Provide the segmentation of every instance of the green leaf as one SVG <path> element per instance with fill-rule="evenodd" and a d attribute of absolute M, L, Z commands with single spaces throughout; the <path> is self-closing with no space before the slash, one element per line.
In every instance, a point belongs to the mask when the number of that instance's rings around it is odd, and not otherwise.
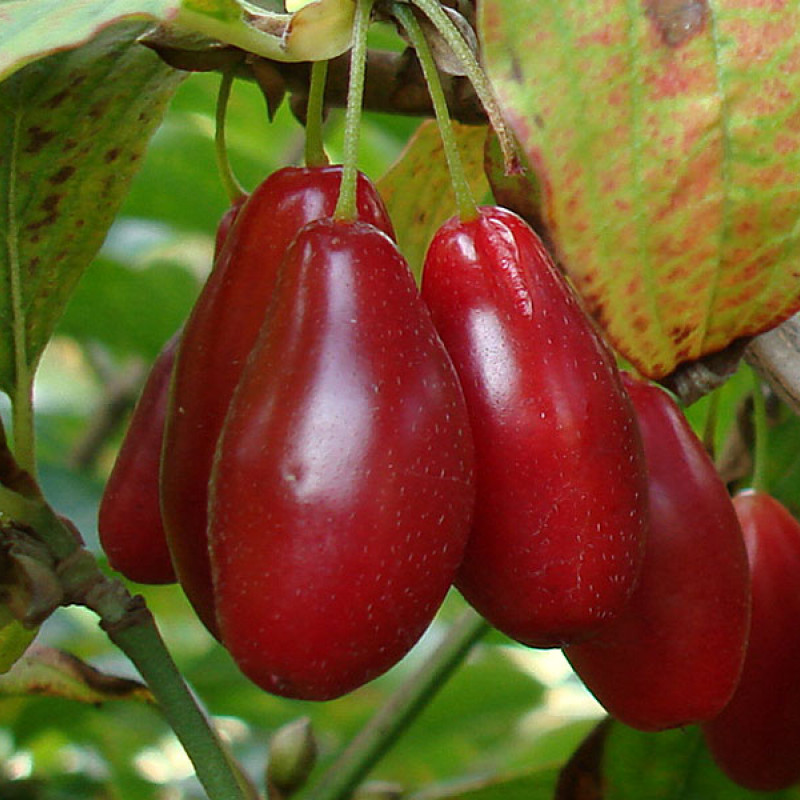
<path fill-rule="evenodd" d="M 0 80 L 7 78 L 10 74 L 38 58 L 85 43 L 110 24 L 131 17 L 163 18 L 178 6 L 176 0 L 139 0 L 134 5 L 128 0 L 21 0 L 6 0 L 0 9 Z"/>
<path fill-rule="evenodd" d="M 420 126 L 399 158 L 377 184 L 386 203 L 395 228 L 399 245 L 415 274 L 420 275 L 426 249 L 437 228 L 457 211 L 438 127 L 434 121 L 427 121 Z M 479 202 L 488 193 L 488 186 L 483 169 L 483 156 L 486 128 L 454 124 L 463 163 L 474 196 Z"/>
<path fill-rule="evenodd" d="M 557 770 L 547 769 L 526 773 L 459 782 L 426 790 L 411 796 L 410 800 L 551 800 L 558 776 Z"/>
<path fill-rule="evenodd" d="M 4 675 L 0 676 L 0 695 L 9 696 L 32 694 L 55 696 L 92 704 L 123 699 L 149 703 L 155 702 L 148 689 L 139 682 L 102 673 L 65 651 L 49 647 L 35 645 L 30 647 L 25 655 Z"/>
<path fill-rule="evenodd" d="M 0 606 L 0 674 L 7 672 L 26 651 L 38 632 L 38 628 L 30 629 L 25 627 L 12 617 L 6 606 Z"/>
<path fill-rule="evenodd" d="M 130 183 L 151 133 L 160 120 L 165 105 L 182 78 L 180 74 L 163 65 L 156 56 L 134 42 L 142 27 L 131 23 L 108 29 L 84 47 L 34 63 L 0 85 L 0 276 L 0 390 L 13 391 L 18 369 L 34 368 L 81 273 L 98 250 Z"/>
<path fill-rule="evenodd" d="M 479 24 L 490 81 L 543 189 L 542 214 L 558 256 L 602 326 L 623 355 L 651 377 L 665 376 L 678 364 L 721 349 L 736 338 L 754 334 L 780 322 L 800 306 L 800 227 L 798 223 L 800 152 L 800 62 L 795 58 L 800 37 L 800 4 L 743 4 L 722 0 L 680 4 L 659 0 L 635 3 L 610 0 L 600 7 L 577 0 L 486 0 L 479 5 Z"/>
<path fill-rule="evenodd" d="M 764 793 L 748 791 L 734 785 L 716 768 L 704 744 L 701 732 L 697 727 L 673 730 L 655 734 L 638 732 L 614 722 L 608 730 L 603 757 L 603 769 L 604 800 L 727 800 L 755 800 L 761 798 L 776 800 L 798 800 L 800 790 L 795 788 L 780 792 Z"/>
<path fill-rule="evenodd" d="M 224 22 L 237 22 L 241 20 L 242 16 L 242 7 L 234 0 L 182 0 L 182 8 L 186 11 L 190 11 L 199 14 Z"/>

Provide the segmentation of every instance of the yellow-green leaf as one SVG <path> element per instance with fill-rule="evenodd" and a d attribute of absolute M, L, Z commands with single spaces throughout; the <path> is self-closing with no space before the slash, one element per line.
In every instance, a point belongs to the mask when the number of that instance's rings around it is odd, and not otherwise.
<path fill-rule="evenodd" d="M 49 647 L 32 645 L 5 675 L 0 675 L 0 696 L 13 696 L 35 694 L 60 697 L 87 703 L 96 704 L 112 700 L 131 700 L 150 703 L 154 702 L 150 691 L 140 682 L 103 673 L 64 651 Z"/>
<path fill-rule="evenodd" d="M 666 0 L 584 2 L 577 0 L 481 0 L 479 25 L 487 68 L 503 108 L 542 185 L 542 214 L 559 259 L 616 347 L 647 375 L 660 378 L 680 363 L 721 349 L 735 339 L 773 327 L 800 306 L 800 2 L 713 0 L 685 3 Z"/>
<path fill-rule="evenodd" d="M 378 183 L 378 187 L 388 207 L 396 232 L 399 245 L 415 274 L 419 276 L 427 246 L 439 226 L 456 212 L 456 202 L 437 125 L 434 121 L 427 121 L 420 126 L 399 158 Z M 484 147 L 486 127 L 454 124 L 460 154 L 474 196 L 479 202 L 489 190 L 483 169 Z"/>
<path fill-rule="evenodd" d="M 86 42 L 110 24 L 135 17 L 152 20 L 168 18 L 176 9 L 179 0 L 69 0 L 3 0 L 0 9 L 0 81 L 28 63 L 61 50 L 72 48 Z"/>

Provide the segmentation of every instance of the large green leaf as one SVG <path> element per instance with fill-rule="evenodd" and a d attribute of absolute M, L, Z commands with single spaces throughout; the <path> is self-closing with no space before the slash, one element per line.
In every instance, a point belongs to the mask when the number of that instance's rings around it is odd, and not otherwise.
<path fill-rule="evenodd" d="M 715 765 L 697 726 L 656 733 L 643 733 L 606 718 L 586 739 L 563 770 L 559 782 L 558 800 L 577 800 L 601 797 L 605 800 L 741 800 L 771 799 L 776 800 L 797 800 L 800 796 L 798 787 L 771 793 L 752 792 L 733 784 Z"/>
<path fill-rule="evenodd" d="M 34 367 L 77 280 L 102 243 L 141 158 L 145 146 L 182 76 L 134 41 L 142 26 L 130 23 L 108 29 L 83 47 L 33 63 L 0 85 L 0 242 L 0 390 L 13 391 L 18 366 Z"/>
<path fill-rule="evenodd" d="M 27 0 L 6 0 L 0 7 L 0 80 L 30 62 L 49 54 L 85 43 L 102 29 L 114 22 L 131 17 L 161 18 L 178 3 L 173 0 L 115 0 Z"/>
<path fill-rule="evenodd" d="M 300 9 L 294 15 L 272 11 L 255 4 L 241 4 L 236 0 L 3 0 L 0 10 L 0 81 L 32 61 L 62 50 L 73 48 L 85 43 L 112 24 L 131 19 L 177 23 L 187 34 L 211 37 L 266 57 L 289 61 L 302 61 L 335 57 L 349 49 L 355 5 L 354 0 L 318 0 Z"/>
<path fill-rule="evenodd" d="M 680 4 L 669 0 L 583 2 L 579 0 L 484 0 L 479 5 L 482 42 L 488 73 L 510 122 L 542 184 L 542 214 L 558 256 L 617 348 L 649 376 L 664 376 L 679 363 L 722 349 L 735 338 L 757 333 L 781 321 L 800 306 L 800 185 L 800 2 L 771 3 L 718 0 Z"/>

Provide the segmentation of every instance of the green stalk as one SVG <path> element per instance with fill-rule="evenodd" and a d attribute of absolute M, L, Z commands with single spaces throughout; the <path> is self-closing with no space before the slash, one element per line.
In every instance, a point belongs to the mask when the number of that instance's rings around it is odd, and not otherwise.
<path fill-rule="evenodd" d="M 357 184 L 357 161 L 367 54 L 367 35 L 372 7 L 375 0 L 357 0 L 353 34 L 353 45 L 351 55 L 346 115 L 341 188 L 333 216 L 337 220 L 347 222 L 355 221 L 357 217 L 356 190 Z"/>
<path fill-rule="evenodd" d="M 194 765 L 196 773 L 210 800 L 243 800 L 254 795 L 248 792 L 246 783 L 241 782 L 221 743 L 206 717 L 195 701 L 163 642 L 151 615 L 147 612 L 135 625 L 116 631 L 109 629 L 107 634 L 126 654 L 136 666 L 159 704 L 168 722 Z"/>
<path fill-rule="evenodd" d="M 13 345 L 14 349 L 14 387 L 11 395 L 12 409 L 12 433 L 15 459 L 20 467 L 32 476 L 36 476 L 35 433 L 33 417 L 33 386 L 34 372 L 28 362 L 27 329 L 21 278 L 22 266 L 20 262 L 16 216 L 16 175 L 21 117 L 17 115 L 10 145 L 10 168 L 8 172 L 8 194 L 7 217 L 8 221 L 7 246 L 9 266 Z"/>
<path fill-rule="evenodd" d="M 463 222 L 474 220 L 478 215 L 476 205 L 460 157 L 456 138 L 451 121 L 445 95 L 433 55 L 421 27 L 412 10 L 406 4 L 394 3 L 393 12 L 407 33 L 412 45 L 416 51 L 428 87 L 437 121 L 460 217 Z"/>
<path fill-rule="evenodd" d="M 317 781 L 308 796 L 314 800 L 344 800 L 363 780 L 374 765 L 429 702 L 464 659 L 472 647 L 488 629 L 488 622 L 471 610 L 467 610 L 452 626 L 443 640 L 430 656 L 396 691 L 377 712 Z"/>
<path fill-rule="evenodd" d="M 216 105 L 215 126 L 215 153 L 219 173 L 223 186 L 231 204 L 235 204 L 244 194 L 244 189 L 236 178 L 229 160 L 226 141 L 226 116 L 234 75 L 231 70 L 222 74 Z"/>
<path fill-rule="evenodd" d="M 491 86 L 477 58 L 454 23 L 442 8 L 439 0 L 411 0 L 428 18 L 460 61 L 489 119 L 491 125 L 497 135 L 499 144 L 503 155 L 506 174 L 518 174 L 521 170 L 513 137 L 507 127 L 500 108 Z"/>
<path fill-rule="evenodd" d="M 768 451 L 768 438 L 769 434 L 766 405 L 762 389 L 761 381 L 755 370 L 751 370 L 753 385 L 753 416 L 755 436 L 755 440 L 753 460 L 754 460 L 752 480 L 752 488 L 761 491 L 768 491 L 767 471 Z"/>
<path fill-rule="evenodd" d="M 223 746 L 190 692 L 164 644 L 149 611 L 140 598 L 132 598 L 122 583 L 107 577 L 100 569 L 94 556 L 81 545 L 68 525 L 44 501 L 31 499 L 0 486 L 0 512 L 12 519 L 30 526 L 55 560 L 55 573 L 63 589 L 66 604 L 83 605 L 96 613 L 110 639 L 121 648 L 136 666 L 159 704 L 167 720 L 184 747 L 210 800 L 244 800 L 248 797 Z"/>
<path fill-rule="evenodd" d="M 312 62 L 310 83 L 306 115 L 305 162 L 308 167 L 328 165 L 329 161 L 324 148 L 323 126 L 324 108 L 324 98 L 328 67 L 328 61 L 322 61 Z"/>

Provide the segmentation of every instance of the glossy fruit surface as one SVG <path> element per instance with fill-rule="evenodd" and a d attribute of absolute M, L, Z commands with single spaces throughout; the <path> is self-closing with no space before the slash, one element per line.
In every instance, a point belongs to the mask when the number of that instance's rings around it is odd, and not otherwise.
<path fill-rule="evenodd" d="M 651 521 L 643 568 L 638 586 L 624 612 L 589 641 L 565 649 L 565 654 L 582 680 L 611 715 L 634 728 L 649 731 L 681 726 L 715 717 L 731 697 L 741 672 L 749 623 L 749 575 L 742 533 L 728 492 L 701 444 L 672 398 L 658 387 L 623 375 L 624 382 L 636 409 L 648 466 Z"/>
<path fill-rule="evenodd" d="M 240 211 L 224 248 L 187 322 L 176 364 L 166 430 L 161 475 L 161 500 L 164 523 L 178 576 L 189 600 L 210 631 L 216 631 L 206 530 L 208 484 L 215 447 L 233 391 L 259 332 L 273 292 L 283 255 L 300 228 L 307 222 L 333 213 L 341 179 L 341 167 L 317 168 L 286 168 L 273 173 L 254 191 Z M 360 175 L 358 186 L 359 217 L 390 233 L 392 229 L 380 197 L 367 179 Z"/>
<path fill-rule="evenodd" d="M 614 362 L 531 228 L 508 210 L 486 207 L 472 223 L 453 219 L 442 227 L 428 248 L 421 291 L 460 377 L 466 397 L 476 449 L 477 491 L 475 522 L 456 584 L 467 600 L 496 627 L 513 638 L 533 646 L 552 647 L 584 637 L 621 610 L 630 595 L 640 567 L 647 515 L 643 454 L 630 403 L 621 386 Z"/>
<path fill-rule="evenodd" d="M 181 332 L 177 332 L 165 345 L 152 367 L 133 413 L 124 439 L 105 489 L 98 514 L 98 535 L 112 566 L 131 580 L 149 584 L 171 583 L 177 580 L 168 547 L 160 509 L 159 478 L 162 445 L 169 398 L 170 383 Z M 238 213 L 247 197 L 243 195 L 229 207 L 218 223 L 215 239 L 214 262 L 218 258 Z"/>
<path fill-rule="evenodd" d="M 762 492 L 749 491 L 738 495 L 733 500 L 743 530 L 750 563 L 752 587 L 752 616 L 750 638 L 741 679 L 731 701 L 717 718 L 703 726 L 705 738 L 717 763 L 730 778 L 742 786 L 756 791 L 776 791 L 800 782 L 800 524 L 779 501 Z"/>
<path fill-rule="evenodd" d="M 212 483 L 210 538 L 218 618 L 222 640 L 246 675 L 269 692 L 306 699 L 328 699 L 348 692 L 387 670 L 407 652 L 431 621 L 453 579 L 465 545 L 474 497 L 472 445 L 465 406 L 455 373 L 404 261 L 393 242 L 371 225 L 320 220 L 303 229 L 287 254 L 269 321 L 238 386 L 221 436 Z"/>
<path fill-rule="evenodd" d="M 103 493 L 98 516 L 98 532 L 100 541 L 112 567 L 132 581 L 148 584 L 161 584 L 174 582 L 176 578 L 167 544 L 159 506 L 159 467 L 170 381 L 179 339 L 177 333 L 165 345 L 152 367 L 131 417 L 127 431 Z"/>

